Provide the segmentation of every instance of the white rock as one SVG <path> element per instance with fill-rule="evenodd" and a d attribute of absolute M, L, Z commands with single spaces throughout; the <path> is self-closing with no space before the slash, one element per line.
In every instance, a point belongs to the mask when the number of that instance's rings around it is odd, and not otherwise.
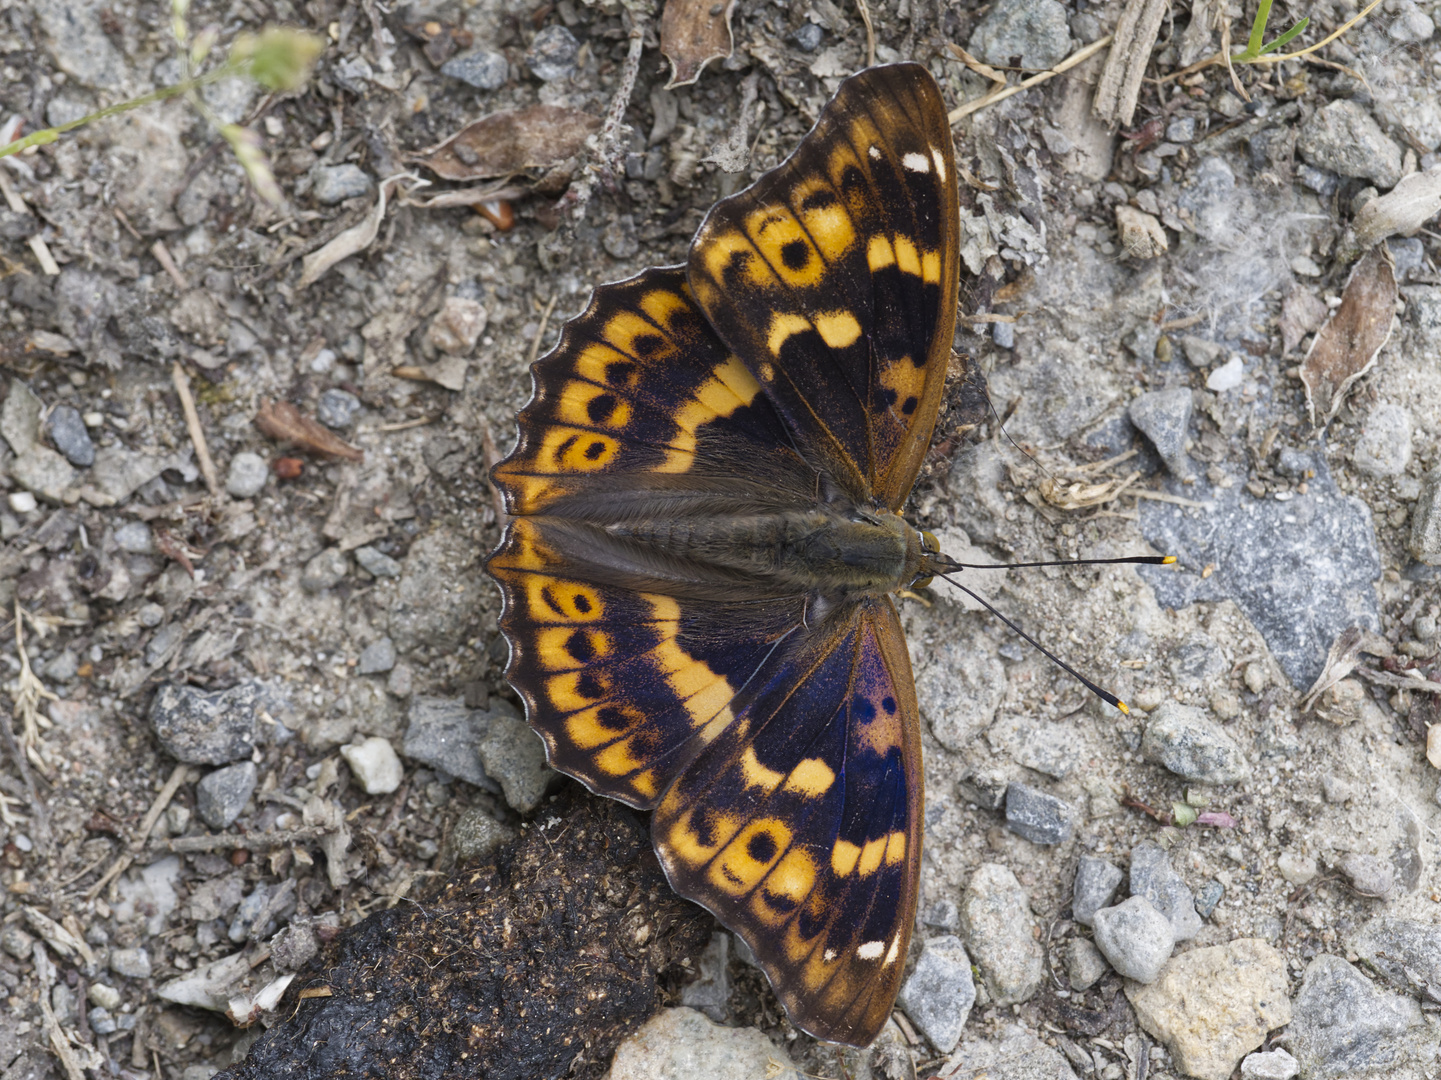
<path fill-rule="evenodd" d="M 34 495 L 27 491 L 11 492 L 8 496 L 8 503 L 11 509 L 18 513 L 29 513 L 35 511 L 38 504 Z"/>
<path fill-rule="evenodd" d="M 1293 1056 L 1282 1048 L 1264 1053 L 1252 1053 L 1241 1062 L 1241 1074 L 1244 1080 L 1292 1080 L 1299 1071 L 1299 1064 Z"/>
<path fill-rule="evenodd" d="M 1241 385 L 1244 372 L 1243 361 L 1239 355 L 1235 355 L 1225 364 L 1212 371 L 1205 382 L 1208 389 L 1218 393 L 1233 389 Z"/>
<path fill-rule="evenodd" d="M 698 1011 L 683 1007 L 663 1009 L 617 1047 L 612 1064 L 609 1080 L 759 1080 L 799 1080 L 798 1074 L 784 1051 L 755 1028 L 729 1028 L 714 1023 Z"/>
<path fill-rule="evenodd" d="M 368 737 L 359 744 L 343 746 L 340 751 L 367 794 L 387 794 L 395 791 L 399 786 L 403 776 L 403 767 L 390 742 L 382 737 Z"/>

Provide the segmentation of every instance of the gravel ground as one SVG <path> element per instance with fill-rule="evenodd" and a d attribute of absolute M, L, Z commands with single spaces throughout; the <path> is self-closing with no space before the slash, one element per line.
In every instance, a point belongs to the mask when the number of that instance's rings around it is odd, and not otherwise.
<path fill-rule="evenodd" d="M 243 1056 L 281 984 L 368 914 L 434 894 L 458 862 L 484 863 L 578 810 L 517 716 L 483 556 L 498 539 L 485 462 L 508 445 L 532 360 L 599 282 L 679 260 L 706 207 L 789 153 L 841 78 L 865 63 L 866 35 L 855 10 L 823 0 L 740 7 L 733 54 L 673 91 L 650 23 L 612 169 L 580 140 L 604 118 L 624 71 L 632 18 L 619 4 L 196 2 L 188 20 L 221 40 L 283 19 L 323 34 L 328 45 L 306 89 L 271 96 L 236 78 L 206 88 L 204 111 L 259 133 L 284 198 L 265 206 L 208 118 L 184 99 L 126 114 L 0 167 L 15 196 L 1 212 L 0 601 L 12 616 L 0 654 L 14 715 L 0 773 L 0 1077 L 209 1076 Z M 1410 192 L 1428 215 L 1441 205 L 1441 7 L 1389 0 L 1313 62 L 1170 75 L 1219 48 L 1218 21 L 1244 41 L 1253 11 L 1197 2 L 1164 23 L 1135 115 L 1116 135 L 1089 113 L 1105 54 L 956 124 L 963 179 L 963 312 L 1006 316 L 959 332 L 1007 423 L 970 425 L 958 384 L 908 514 L 977 562 L 1174 552 L 1179 567 L 976 572 L 977 589 L 1063 657 L 1133 704 L 1123 717 L 945 587 L 904 607 L 923 715 L 928 803 L 922 905 L 901 1012 L 871 1052 L 839 1051 L 795 1032 L 728 934 L 705 939 L 677 914 L 635 1018 L 669 1005 L 617 1054 L 612 1078 L 718 1075 L 716 1061 L 791 1063 L 811 1076 L 1162 1077 L 1436 1075 L 1441 969 L 1438 779 L 1441 663 L 1441 242 L 1437 225 L 1384 240 L 1368 301 L 1348 285 L 1380 195 Z M 0 2 L 0 100 L 30 131 L 178 79 L 168 4 L 86 0 Z M 989 64 L 1046 68 L 1117 27 L 1123 5 L 1006 0 L 981 8 L 871 0 L 878 59 L 927 61 L 953 104 L 989 86 L 943 46 L 956 42 Z M 541 103 L 558 111 L 518 124 L 520 178 L 486 187 L 487 213 L 424 201 L 485 179 L 445 180 L 413 158 L 487 113 Z M 1390 339 L 1318 429 L 1300 376 L 1344 293 Z M 1357 13 L 1348 0 L 1275 10 L 1272 33 L 1307 15 L 1310 44 Z M 352 226 L 368 241 L 312 281 L 308 256 Z M 558 1075 L 601 1075 L 623 1024 L 562 1066 Z M 1347 378 L 1372 357 L 1358 333 L 1342 341 Z M 684 1047 L 700 1065 L 658 1064 Z"/>

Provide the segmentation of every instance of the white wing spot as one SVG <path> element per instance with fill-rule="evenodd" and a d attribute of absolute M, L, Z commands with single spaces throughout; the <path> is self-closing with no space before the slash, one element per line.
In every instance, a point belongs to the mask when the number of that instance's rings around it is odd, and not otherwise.
<path fill-rule="evenodd" d="M 880 957 L 884 951 L 886 943 L 880 940 L 863 943 L 856 950 L 856 954 L 860 959 L 869 961 Z"/>
<path fill-rule="evenodd" d="M 920 173 L 926 173 L 930 171 L 930 161 L 924 154 L 912 152 L 904 155 L 902 159 L 902 166 L 909 171 Z"/>
<path fill-rule="evenodd" d="M 874 160 L 879 160 L 882 156 L 880 149 L 876 146 L 873 145 L 869 147 L 868 156 Z"/>
<path fill-rule="evenodd" d="M 833 949 L 826 949 L 823 955 L 824 962 L 829 963 L 833 961 L 836 957 L 836 951 Z"/>
<path fill-rule="evenodd" d="M 885 958 L 884 965 L 887 966 L 895 962 L 898 956 L 900 939 L 899 936 L 893 940 Z"/>
<path fill-rule="evenodd" d="M 938 177 L 943 183 L 947 179 L 946 174 L 946 169 L 943 152 L 938 148 L 932 149 L 932 157 Z"/>

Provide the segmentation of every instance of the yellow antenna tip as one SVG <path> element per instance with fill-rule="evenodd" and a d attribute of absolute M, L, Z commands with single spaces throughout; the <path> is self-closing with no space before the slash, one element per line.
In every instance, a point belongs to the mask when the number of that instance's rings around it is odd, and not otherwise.
<path fill-rule="evenodd" d="M 1172 555 L 1164 557 L 1162 565 L 1169 565 L 1173 564 L 1177 562 L 1177 557 Z"/>
<path fill-rule="evenodd" d="M 1116 703 L 1116 707 L 1124 714 L 1129 715 L 1130 711 L 1125 702 L 1118 700 Z"/>

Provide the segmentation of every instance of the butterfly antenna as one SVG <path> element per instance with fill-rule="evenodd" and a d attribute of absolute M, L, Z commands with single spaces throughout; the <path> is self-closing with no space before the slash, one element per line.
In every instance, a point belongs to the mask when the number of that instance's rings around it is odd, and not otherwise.
<path fill-rule="evenodd" d="M 956 581 L 945 573 L 936 575 L 969 595 L 1004 623 L 1009 628 L 1104 701 L 1116 708 L 1125 714 L 1129 714 L 1129 708 L 1123 701 L 1084 676 L 1043 646 L 979 594 Z"/>
<path fill-rule="evenodd" d="M 985 386 L 985 393 L 986 401 L 992 415 L 997 419 L 997 429 L 1015 449 L 1039 468 L 1047 477 L 1051 477 L 1049 470 L 1015 442 L 1005 429 L 1004 424 L 1013 414 L 1019 402 L 1019 398 L 1009 407 L 1006 417 L 1002 418 L 996 409 L 989 392 L 989 388 Z"/>
<path fill-rule="evenodd" d="M 964 569 L 1005 569 L 1065 566 L 1116 564 L 1147 565 L 1171 565 L 1177 562 L 1177 556 L 1139 556 L 1096 559 L 1066 560 L 989 564 L 961 564 L 947 555 L 931 555 L 932 565 L 940 565 L 946 572 Z"/>

